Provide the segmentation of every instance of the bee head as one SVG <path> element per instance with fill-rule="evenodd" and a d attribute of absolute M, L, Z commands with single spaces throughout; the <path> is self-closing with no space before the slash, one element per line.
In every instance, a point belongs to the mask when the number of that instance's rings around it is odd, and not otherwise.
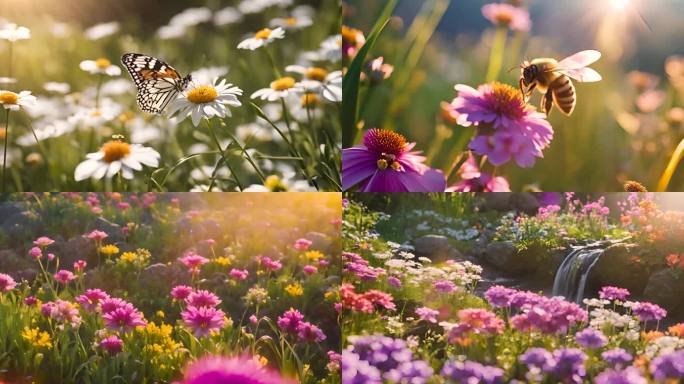
<path fill-rule="evenodd" d="M 522 69 L 522 76 L 525 83 L 525 84 L 529 84 L 533 82 L 536 78 L 538 74 L 538 69 L 537 65 L 526 62 L 526 63 L 523 64 Z"/>

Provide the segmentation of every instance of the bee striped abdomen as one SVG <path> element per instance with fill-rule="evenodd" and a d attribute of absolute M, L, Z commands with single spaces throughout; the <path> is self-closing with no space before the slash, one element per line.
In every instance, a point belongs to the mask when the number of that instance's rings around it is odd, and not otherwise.
<path fill-rule="evenodd" d="M 576 102 L 575 89 L 570 79 L 566 75 L 561 75 L 551 84 L 550 88 L 553 89 L 553 99 L 555 104 L 562 113 L 569 115 L 573 112 Z"/>

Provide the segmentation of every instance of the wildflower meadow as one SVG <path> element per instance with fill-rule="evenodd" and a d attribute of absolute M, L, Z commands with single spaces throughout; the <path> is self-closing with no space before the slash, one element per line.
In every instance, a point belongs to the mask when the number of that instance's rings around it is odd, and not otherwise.
<path fill-rule="evenodd" d="M 341 200 L 340 194 L 318 193 L 283 194 L 274 199 L 265 194 L 125 194 L 67 193 L 63 194 L 5 194 L 0 205 L 0 381 L 10 383 L 271 383 L 340 383 L 340 332 L 335 305 L 339 283 Z"/>
<path fill-rule="evenodd" d="M 491 194 L 372 194 L 348 193 L 344 201 L 343 223 L 342 282 L 338 307 L 342 317 L 342 383 L 461 383 L 680 383 L 684 377 L 684 279 L 680 236 L 684 215 L 679 196 L 657 196 L 646 194 L 611 194 L 603 195 L 507 193 Z"/>
<path fill-rule="evenodd" d="M 342 97 L 340 57 L 339 6 L 335 0 L 310 1 L 304 0 L 233 0 L 188 2 L 100 2 L 77 0 L 65 7 L 61 3 L 8 1 L 0 6 L 0 138 L 2 142 L 2 168 L 0 191 L 134 191 L 340 191 L 340 105 Z"/>
<path fill-rule="evenodd" d="M 639 190 L 676 191 L 682 187 L 681 161 L 684 147 L 682 125 L 684 121 L 682 76 L 684 45 L 676 36 L 683 34 L 684 1 L 675 0 L 652 3 L 640 0 L 570 1 L 510 0 L 492 1 L 408 0 L 374 1 L 345 0 L 343 6 L 343 65 L 345 69 L 343 113 L 343 190 L 365 192 L 400 192 L 619 191 L 629 180 L 639 182 Z"/>

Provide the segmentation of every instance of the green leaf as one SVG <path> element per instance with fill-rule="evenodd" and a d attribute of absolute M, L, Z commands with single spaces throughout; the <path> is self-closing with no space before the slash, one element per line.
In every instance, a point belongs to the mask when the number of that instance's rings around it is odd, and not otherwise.
<path fill-rule="evenodd" d="M 358 98 L 360 83 L 360 77 L 366 57 L 380 35 L 386 26 L 398 0 L 388 0 L 381 14 L 363 46 L 357 53 L 350 65 L 343 79 L 342 123 L 343 141 L 343 149 L 352 146 L 356 131 L 358 104 Z"/>

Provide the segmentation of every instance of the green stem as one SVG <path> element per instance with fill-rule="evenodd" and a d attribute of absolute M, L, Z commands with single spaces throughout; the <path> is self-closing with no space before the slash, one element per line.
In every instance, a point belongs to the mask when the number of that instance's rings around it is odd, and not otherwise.
<path fill-rule="evenodd" d="M 241 151 L 241 154 L 244 155 L 246 160 L 250 163 L 257 174 L 263 183 L 265 180 L 265 176 L 261 170 L 258 166 L 254 161 L 251 155 L 247 152 L 246 147 L 247 146 L 242 146 L 235 136 L 231 134 L 229 134 L 231 138 L 239 147 Z"/>
<path fill-rule="evenodd" d="M 6 192 L 6 170 L 7 156 L 9 136 L 9 117 L 10 109 L 6 109 L 6 120 L 5 131 L 4 144 L 3 161 L 2 184 L 2 193 Z"/>
<path fill-rule="evenodd" d="M 274 71 L 276 78 L 280 78 L 282 77 L 281 73 L 277 67 L 273 56 L 270 50 L 266 47 L 265 46 L 264 51 L 265 51 L 269 61 Z"/>
<path fill-rule="evenodd" d="M 285 121 L 290 137 L 290 142 L 294 145 L 295 142 L 293 132 L 291 128 L 290 118 L 289 114 L 284 98 L 280 98 L 283 111 L 283 117 Z"/>
<path fill-rule="evenodd" d="M 508 29 L 504 26 L 498 26 L 492 44 L 486 78 L 486 82 L 491 82 L 496 80 L 501 70 Z"/>
<path fill-rule="evenodd" d="M 9 42 L 8 57 L 8 77 L 12 79 L 13 67 L 12 63 L 13 59 L 13 43 L 11 42 Z"/>
<path fill-rule="evenodd" d="M 221 157 L 221 161 L 218 161 L 212 174 L 212 175 L 208 191 L 211 192 L 215 184 L 217 173 L 220 166 L 224 163 L 228 166 L 240 190 L 244 189 L 236 173 L 234 172 L 227 159 L 219 141 L 211 125 L 207 120 L 206 122 L 211 136 L 213 140 L 216 145 Z"/>
<path fill-rule="evenodd" d="M 96 110 L 99 109 L 100 101 L 100 92 L 103 80 L 104 75 L 103 74 L 99 74 L 98 81 L 96 89 Z"/>

